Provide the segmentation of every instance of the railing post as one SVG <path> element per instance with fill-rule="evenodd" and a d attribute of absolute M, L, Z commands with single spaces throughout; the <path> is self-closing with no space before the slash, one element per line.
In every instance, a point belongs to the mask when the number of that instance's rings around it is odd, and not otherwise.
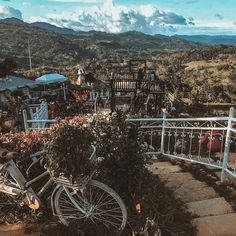
<path fill-rule="evenodd" d="M 166 112 L 163 112 L 163 116 L 162 129 L 161 144 L 161 153 L 164 153 L 164 146 L 165 132 L 166 118 Z"/>
<path fill-rule="evenodd" d="M 233 116 L 234 118 L 235 109 L 232 107 L 231 107 L 229 112 L 229 116 L 227 130 L 225 142 L 224 156 L 223 161 L 221 176 L 221 182 L 223 182 L 224 178 L 224 173 L 227 168 L 229 154 L 230 150 L 231 136 L 232 120 Z"/>
<path fill-rule="evenodd" d="M 28 129 L 28 123 L 27 118 L 28 120 L 27 115 L 27 114 L 26 110 L 23 110 L 22 112 L 23 116 L 24 128 L 26 132 Z"/>

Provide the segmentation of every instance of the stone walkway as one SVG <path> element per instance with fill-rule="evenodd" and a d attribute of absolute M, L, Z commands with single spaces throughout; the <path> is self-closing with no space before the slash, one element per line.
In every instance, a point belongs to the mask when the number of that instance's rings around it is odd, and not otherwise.
<path fill-rule="evenodd" d="M 224 198 L 219 196 L 212 187 L 209 187 L 206 183 L 196 180 L 191 174 L 187 172 L 183 172 L 181 168 L 177 165 L 173 165 L 169 162 L 155 162 L 147 167 L 153 174 L 158 175 L 161 181 L 165 182 L 166 186 L 174 192 L 176 197 L 183 201 L 186 205 L 188 211 L 194 215 L 194 219 L 191 223 L 196 227 L 198 232 L 196 236 L 236 236 L 236 214 L 228 202 Z"/>

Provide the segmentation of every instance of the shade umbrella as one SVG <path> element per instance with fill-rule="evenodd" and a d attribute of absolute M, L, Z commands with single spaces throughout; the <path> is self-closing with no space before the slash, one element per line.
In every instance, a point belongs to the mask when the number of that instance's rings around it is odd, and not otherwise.
<path fill-rule="evenodd" d="M 56 83 L 63 83 L 63 89 L 64 95 L 64 99 L 66 99 L 65 88 L 65 84 L 63 82 L 67 81 L 69 79 L 63 75 L 59 74 L 46 74 L 42 76 L 37 78 L 36 81 L 35 79 L 36 84 L 40 85 L 38 84 L 44 85 Z"/>
<path fill-rule="evenodd" d="M 40 77 L 39 77 L 35 80 L 36 84 L 46 84 L 57 83 L 64 82 L 68 80 L 68 78 L 63 75 L 59 74 L 46 74 L 44 75 Z"/>

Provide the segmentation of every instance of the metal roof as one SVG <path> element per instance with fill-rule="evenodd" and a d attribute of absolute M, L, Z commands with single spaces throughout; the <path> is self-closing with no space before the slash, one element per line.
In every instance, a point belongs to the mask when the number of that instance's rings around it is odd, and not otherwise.
<path fill-rule="evenodd" d="M 10 90 L 11 91 L 17 90 L 17 89 L 25 87 L 29 87 L 31 88 L 36 87 L 36 85 L 35 81 L 34 81 L 27 79 L 14 76 L 8 76 L 8 78 L 0 80 L 0 91 Z"/>

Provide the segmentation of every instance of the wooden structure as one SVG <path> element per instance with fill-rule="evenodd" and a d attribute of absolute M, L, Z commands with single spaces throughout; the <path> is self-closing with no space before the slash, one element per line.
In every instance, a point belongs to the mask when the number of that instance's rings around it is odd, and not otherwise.
<path fill-rule="evenodd" d="M 147 61 L 145 60 L 130 60 L 129 63 L 129 72 L 132 73 L 138 72 L 138 71 L 141 67 L 144 71 L 145 74 L 147 71 Z"/>
<path fill-rule="evenodd" d="M 129 110 L 134 113 L 142 113 L 146 115 L 161 115 L 161 109 L 164 108 L 165 90 L 165 86 L 163 82 L 159 80 L 155 81 L 151 81 L 146 71 L 146 61 L 142 60 L 137 60 L 145 65 L 142 68 L 143 72 L 143 76 L 140 80 L 140 78 L 138 70 L 133 68 L 133 62 L 135 61 L 130 61 L 129 68 L 130 66 L 130 73 L 126 74 L 113 74 L 113 78 L 110 78 L 111 100 L 111 111 L 113 112 L 116 108 L 118 104 L 120 105 L 118 101 L 122 98 L 129 98 Z"/>

